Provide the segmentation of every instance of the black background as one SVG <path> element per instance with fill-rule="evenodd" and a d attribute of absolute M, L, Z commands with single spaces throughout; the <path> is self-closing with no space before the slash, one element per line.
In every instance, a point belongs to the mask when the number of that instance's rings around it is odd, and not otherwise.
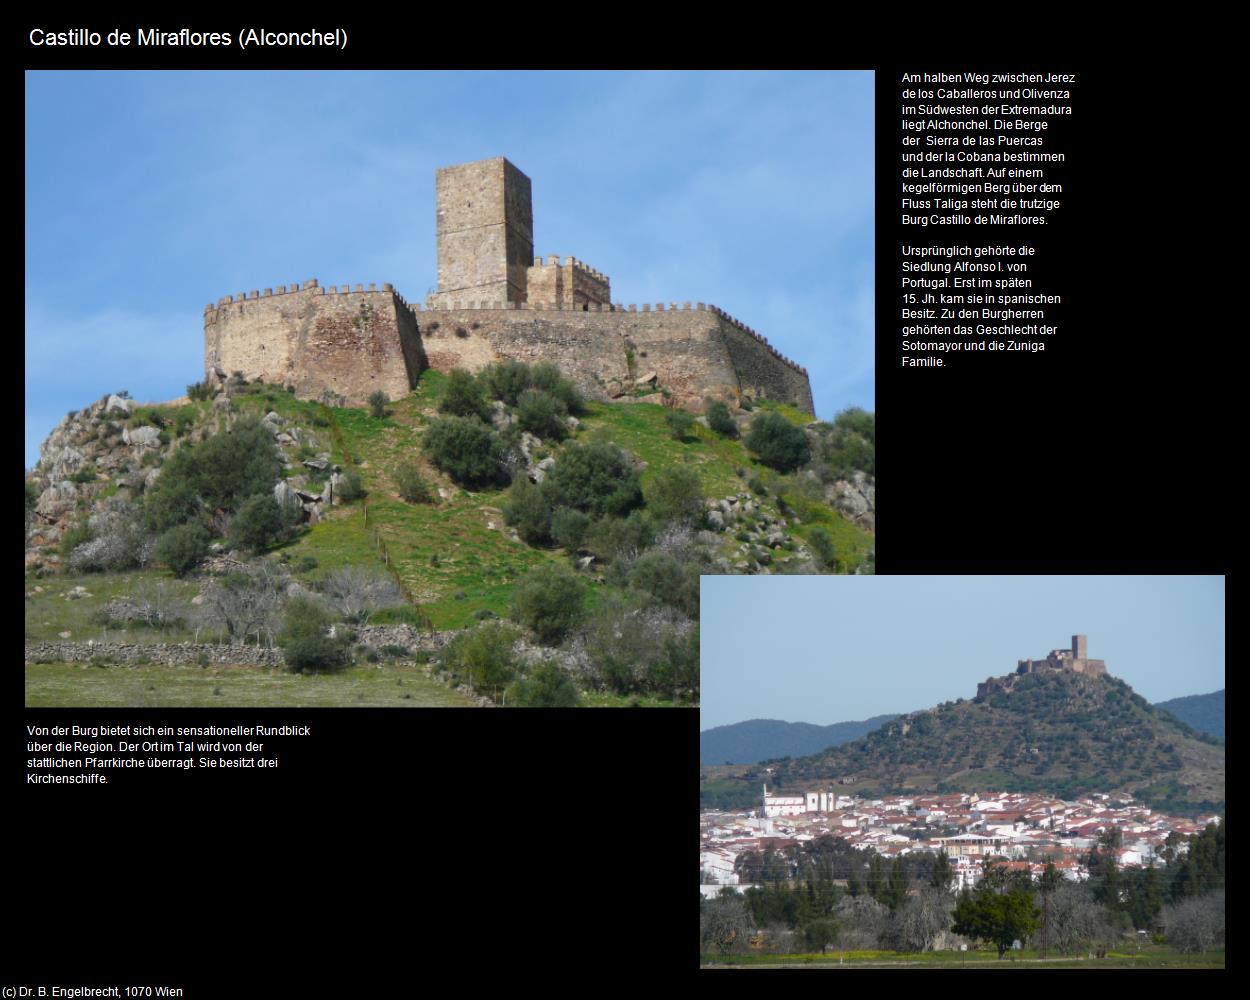
<path fill-rule="evenodd" d="M 791 24 L 769 49 L 767 31 L 721 43 L 702 31 L 699 47 L 672 53 L 675 64 L 836 66 L 877 70 L 877 281 L 880 571 L 894 573 L 1224 572 L 1226 550 L 1229 352 L 1237 337 L 1214 304 L 1228 296 L 1215 277 L 1215 243 L 1230 213 L 1217 196 L 1228 166 L 1215 157 L 1213 120 L 1201 79 L 1162 83 L 1165 54 L 1121 36 L 1115 46 L 1075 45 L 1067 35 L 1014 57 L 1005 38 L 976 43 L 915 33 L 905 50 L 877 35 L 835 53 L 819 38 L 797 41 Z M 24 711 L 28 723 L 312 724 L 312 739 L 283 742 L 281 772 L 114 773 L 109 786 L 25 786 L 23 748 L 10 766 L 8 908 L 15 927 L 6 941 L 5 984 L 170 983 L 194 996 L 371 994 L 386 986 L 406 991 L 503 985 L 540 981 L 594 990 L 638 981 L 694 984 L 694 812 L 697 790 L 696 711 L 496 712 L 356 710 Z M 1063 211 L 1051 229 L 1008 236 L 1038 245 L 1046 283 L 1065 297 L 1060 338 L 1042 355 L 989 356 L 945 370 L 897 368 L 898 246 L 937 235 L 898 227 L 898 89 L 902 71 L 1074 70 L 1081 75 L 1066 136 Z M 263 66 L 414 68 L 436 48 L 382 19 L 350 24 L 350 53 L 271 52 Z M 236 53 L 34 51 L 23 47 L 26 67 L 233 67 L 259 64 Z M 629 67 L 634 58 L 593 51 L 585 43 L 544 60 L 585 68 L 593 57 Z M 662 58 L 650 33 L 639 52 Z M 427 39 L 452 29 L 428 22 Z"/>

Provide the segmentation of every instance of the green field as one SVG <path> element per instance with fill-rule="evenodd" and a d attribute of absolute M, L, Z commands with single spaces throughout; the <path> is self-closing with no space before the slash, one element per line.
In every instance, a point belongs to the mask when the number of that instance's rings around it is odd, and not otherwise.
<path fill-rule="evenodd" d="M 1102 969 L 1135 968 L 1225 968 L 1225 953 L 1223 949 L 1200 953 L 1183 953 L 1164 946 L 1150 944 L 1141 946 L 1139 950 L 1109 951 L 1105 958 L 1089 958 L 1086 953 L 1076 956 L 1050 956 L 1043 959 L 1036 950 L 1027 949 L 1008 953 L 999 961 L 996 950 L 899 953 L 884 951 L 830 951 L 824 954 L 713 956 L 701 956 L 701 966 L 705 968 L 912 968 L 919 967 L 1009 969 L 1074 968 Z"/>
<path fill-rule="evenodd" d="M 354 667 L 335 674 L 298 674 L 258 667 L 95 666 L 87 664 L 28 664 L 25 668 L 25 702 L 28 707 L 68 706 L 85 707 L 470 707 L 470 702 L 461 694 L 425 676 L 421 667 L 393 665 Z"/>

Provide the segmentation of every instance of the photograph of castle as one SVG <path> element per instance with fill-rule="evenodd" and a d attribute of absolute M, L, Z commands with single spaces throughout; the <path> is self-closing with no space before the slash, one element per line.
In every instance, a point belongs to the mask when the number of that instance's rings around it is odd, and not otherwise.
<path fill-rule="evenodd" d="M 875 563 L 875 422 L 873 404 L 872 72 L 28 73 L 26 335 L 26 698 L 29 705 L 214 705 L 548 707 L 688 706 L 699 704 L 700 578 L 706 574 L 872 574 Z"/>
<path fill-rule="evenodd" d="M 1066 576 L 829 577 L 708 577 L 704 578 L 700 758 L 700 962 L 706 967 L 995 968 L 1009 954 L 1016 968 L 1224 967 L 1225 655 L 1225 579 L 1219 576 Z M 1054 641 L 1067 628 L 1088 628 L 1040 660 L 1018 656 Z"/>

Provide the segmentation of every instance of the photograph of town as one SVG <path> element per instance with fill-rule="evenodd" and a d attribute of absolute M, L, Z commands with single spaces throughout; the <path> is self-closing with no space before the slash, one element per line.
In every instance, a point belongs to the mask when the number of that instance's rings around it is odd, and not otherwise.
<path fill-rule="evenodd" d="M 700 961 L 704 968 L 823 966 L 834 968 L 1224 968 L 1224 937 L 1224 579 L 1220 577 L 1051 577 L 705 578 L 703 582 L 702 701 L 700 712 Z"/>
<path fill-rule="evenodd" d="M 873 74 L 869 72 L 29 72 L 26 82 L 25 704 L 30 707 L 696 707 L 700 699 L 700 576 L 871 575 L 875 557 Z"/>

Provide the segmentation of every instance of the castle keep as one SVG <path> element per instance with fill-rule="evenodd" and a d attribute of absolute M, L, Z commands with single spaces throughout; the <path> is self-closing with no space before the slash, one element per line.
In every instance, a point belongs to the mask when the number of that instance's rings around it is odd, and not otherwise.
<path fill-rule="evenodd" d="M 977 701 L 997 692 L 1011 690 L 1017 676 L 1049 670 L 1065 670 L 1090 676 L 1107 674 L 1105 663 L 1102 659 L 1088 659 L 1087 654 L 1087 637 L 1083 635 L 1073 635 L 1071 649 L 1052 649 L 1046 658 L 1039 660 L 1027 659 L 1018 661 L 1016 673 L 1005 677 L 992 678 L 978 685 Z"/>
<path fill-rule="evenodd" d="M 612 304 L 609 277 L 574 257 L 534 256 L 531 180 L 506 159 L 500 157 L 438 169 L 436 180 L 436 229 L 439 289 L 422 304 L 410 303 L 389 284 L 323 286 L 314 280 L 223 297 L 204 311 L 206 373 L 211 381 L 239 371 L 248 379 L 293 386 L 300 397 L 362 405 L 379 388 L 395 399 L 408 393 L 425 367 L 444 372 L 459 367 L 474 371 L 501 359 L 555 363 L 592 399 L 631 397 L 639 387 L 664 393 L 675 404 L 698 411 L 710 397 L 735 402 L 745 395 L 780 400 L 814 414 L 807 370 L 779 354 L 761 335 L 716 307 L 691 301 L 634 305 Z"/>

